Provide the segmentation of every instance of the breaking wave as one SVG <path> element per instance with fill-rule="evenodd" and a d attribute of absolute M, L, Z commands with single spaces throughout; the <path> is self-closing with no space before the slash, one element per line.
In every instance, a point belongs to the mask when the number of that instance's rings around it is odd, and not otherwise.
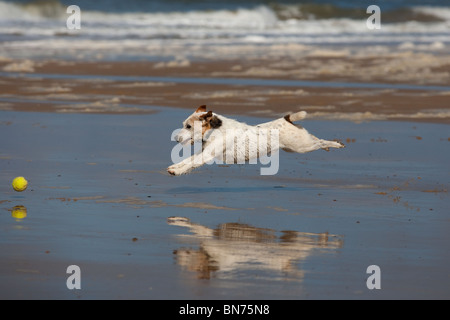
<path fill-rule="evenodd" d="M 382 12 L 381 18 L 382 28 L 376 32 L 367 31 L 366 21 L 369 16 L 357 0 L 347 0 L 339 1 L 340 6 L 324 1 L 271 1 L 269 5 L 263 0 L 232 1 L 192 0 L 151 1 L 129 0 L 99 1 L 77 0 L 81 12 L 81 31 L 77 33 L 70 33 L 65 22 L 68 16 L 66 9 L 71 3 L 64 0 L 19 1 L 0 1 L 0 55 L 10 56 L 15 49 L 23 48 L 41 50 L 44 44 L 50 49 L 58 50 L 76 42 L 77 49 L 119 48 L 123 51 L 132 48 L 139 50 L 167 44 L 190 48 L 212 46 L 296 44 L 300 45 L 379 44 L 410 45 L 426 44 L 446 47 L 450 42 L 450 7 L 442 7 L 442 1 L 434 0 L 427 1 L 427 6 L 418 6 L 419 2 L 412 0 L 386 1 L 384 5 L 380 5 Z"/>

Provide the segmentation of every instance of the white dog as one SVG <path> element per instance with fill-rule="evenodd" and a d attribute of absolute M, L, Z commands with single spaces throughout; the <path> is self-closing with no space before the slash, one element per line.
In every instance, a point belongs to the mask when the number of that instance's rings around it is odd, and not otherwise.
<path fill-rule="evenodd" d="M 292 123 L 306 117 L 306 112 L 303 111 L 287 115 L 282 118 L 254 126 L 233 120 L 206 110 L 206 106 L 202 105 L 190 116 L 183 123 L 183 127 L 174 138 L 178 143 L 193 145 L 201 140 L 201 148 L 193 155 L 171 166 L 166 170 L 173 175 L 181 175 L 214 160 L 225 161 L 221 163 L 243 163 L 267 156 L 281 149 L 290 152 L 304 153 L 320 149 L 328 151 L 330 147 L 335 148 L 343 148 L 345 144 L 335 141 L 322 140 L 310 134 L 307 130 Z"/>

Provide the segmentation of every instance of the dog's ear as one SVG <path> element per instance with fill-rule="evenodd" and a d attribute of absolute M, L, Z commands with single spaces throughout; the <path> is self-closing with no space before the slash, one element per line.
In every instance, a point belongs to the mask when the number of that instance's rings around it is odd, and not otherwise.
<path fill-rule="evenodd" d="M 208 111 L 207 113 L 199 116 L 199 118 L 203 119 L 208 121 L 210 119 L 207 119 L 212 117 L 212 111 Z"/>
<path fill-rule="evenodd" d="M 202 105 L 198 107 L 196 111 L 196 113 L 203 112 L 207 111 L 206 110 L 206 105 Z"/>

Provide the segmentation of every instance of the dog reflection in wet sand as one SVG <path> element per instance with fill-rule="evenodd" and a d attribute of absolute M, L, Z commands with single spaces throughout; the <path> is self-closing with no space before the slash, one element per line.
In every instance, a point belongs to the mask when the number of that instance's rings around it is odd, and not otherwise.
<path fill-rule="evenodd" d="M 220 224 L 218 228 L 213 229 L 197 224 L 191 223 L 189 219 L 182 217 L 170 217 L 167 224 L 188 228 L 193 235 L 188 236 L 200 241 L 200 249 L 194 249 L 182 248 L 174 251 L 178 265 L 197 273 L 199 279 L 209 279 L 213 273 L 221 278 L 232 276 L 233 272 L 245 270 L 254 270 L 283 272 L 287 278 L 299 280 L 303 279 L 303 271 L 297 269 L 298 262 L 304 260 L 314 251 L 320 249 L 335 250 L 342 247 L 343 242 L 340 237 L 326 233 L 307 233 L 292 231 L 282 231 L 281 236 L 277 236 L 274 230 L 253 227 L 245 224 L 235 223 Z"/>

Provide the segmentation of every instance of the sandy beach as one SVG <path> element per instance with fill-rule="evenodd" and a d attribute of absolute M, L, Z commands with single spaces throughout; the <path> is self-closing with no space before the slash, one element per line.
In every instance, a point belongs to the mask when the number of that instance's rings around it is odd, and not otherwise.
<path fill-rule="evenodd" d="M 57 47 L 56 43 L 77 37 L 59 32 L 50 43 L 65 53 L 50 57 L 28 52 L 18 43 L 3 41 L 0 48 L 0 299 L 83 299 L 221 300 L 378 299 L 450 299 L 449 201 L 450 123 L 450 63 L 447 42 L 370 46 L 279 43 L 260 45 L 262 33 L 250 40 L 256 43 L 214 44 L 210 47 L 189 43 L 183 47 L 176 38 L 165 46 L 155 46 L 151 59 L 130 58 L 110 59 L 107 53 L 112 44 L 101 50 Z M 205 104 L 214 112 L 252 124 L 268 121 L 294 111 L 307 110 L 308 116 L 300 124 L 319 138 L 342 141 L 347 148 L 301 154 L 280 151 L 277 175 L 260 176 L 261 163 L 242 165 L 206 165 L 186 175 L 173 177 L 165 170 L 172 164 L 171 153 L 176 144 L 170 136 L 199 105 Z M 81 269 L 81 289 L 69 289 L 67 268 L 73 264 Z M 377 265 L 381 273 L 381 289 L 369 289 L 367 267 Z M 24 176 L 30 184 L 24 192 L 15 192 L 10 184 L 16 176 Z M 141 47 L 124 41 L 123 48 L 137 51 Z M 189 48 L 189 56 L 179 49 Z M 68 49 L 77 53 L 67 56 Z"/>
<path fill-rule="evenodd" d="M 2 251 L 2 298 L 124 299 L 133 298 L 167 299 L 252 298 L 258 299 L 351 298 L 448 298 L 448 172 L 449 149 L 448 118 L 413 116 L 428 111 L 422 101 L 431 101 L 434 109 L 445 109 L 445 91 L 259 86 L 111 80 L 107 76 L 125 75 L 123 64 L 117 69 L 106 68 L 105 80 L 83 76 L 98 75 L 102 66 L 87 67 L 83 64 L 57 68 L 57 63 L 48 63 L 34 73 L 80 75 L 77 79 L 51 79 L 29 73 L 2 77 L 1 165 Z M 192 107 L 205 102 L 215 111 L 254 124 L 294 109 L 304 109 L 316 116 L 301 123 L 311 132 L 327 139 L 339 139 L 347 145 L 346 149 L 300 155 L 281 152 L 280 169 L 276 176 L 259 176 L 259 165 L 207 166 L 181 177 L 171 177 L 166 172 L 174 142 L 170 141 L 170 135 L 192 111 Z M 65 288 L 66 268 L 74 263 L 82 269 L 82 290 L 74 292 Z M 374 263 L 382 269 L 383 290 L 373 291 L 366 288 L 366 268 Z M 9 186 L 12 178 L 19 175 L 27 177 L 31 184 L 25 192 L 17 193 Z M 212 78 L 213 66 L 207 65 L 205 74 L 198 74 L 199 65 L 185 71 L 184 78 Z M 141 72 L 132 75 L 162 77 L 161 73 Z M 27 215 L 17 217 L 17 206 L 23 206 Z M 361 100 L 348 107 L 344 103 L 356 97 Z M 379 105 L 397 106 L 384 111 Z M 395 103 L 400 96 L 410 102 Z"/>
<path fill-rule="evenodd" d="M 326 76 L 310 67 L 311 75 L 300 81 L 297 77 L 308 74 L 305 66 L 314 64 L 318 58 L 305 59 L 299 67 L 293 61 L 290 68 L 298 68 L 300 76 L 291 75 L 281 69 L 261 67 L 267 63 L 260 61 L 194 61 L 185 66 L 162 63 L 136 62 L 86 62 L 46 61 L 34 62 L 27 60 L 0 62 L 0 69 L 11 70 L 11 66 L 16 66 L 16 72 L 3 72 L 1 106 L 2 110 L 49 112 L 128 113 L 147 113 L 149 105 L 194 109 L 199 105 L 206 104 L 216 112 L 235 115 L 245 114 L 260 117 L 277 117 L 293 111 L 306 110 L 310 118 L 333 120 L 338 119 L 354 121 L 375 120 L 406 120 L 449 123 L 450 115 L 448 108 L 449 92 L 448 88 L 450 63 L 447 58 L 441 61 L 444 77 L 440 80 L 424 71 L 411 80 L 409 71 L 405 68 L 403 77 L 374 72 L 372 77 L 367 78 L 368 71 L 344 77 L 337 71 Z M 351 64 L 354 69 L 362 68 L 360 60 L 350 61 L 346 58 L 321 61 L 322 66 L 330 66 L 340 71 L 340 66 Z M 289 64 L 283 60 L 270 62 L 274 65 Z M 407 61 L 416 61 L 414 56 Z M 397 78 L 410 80 L 401 82 Z"/>

